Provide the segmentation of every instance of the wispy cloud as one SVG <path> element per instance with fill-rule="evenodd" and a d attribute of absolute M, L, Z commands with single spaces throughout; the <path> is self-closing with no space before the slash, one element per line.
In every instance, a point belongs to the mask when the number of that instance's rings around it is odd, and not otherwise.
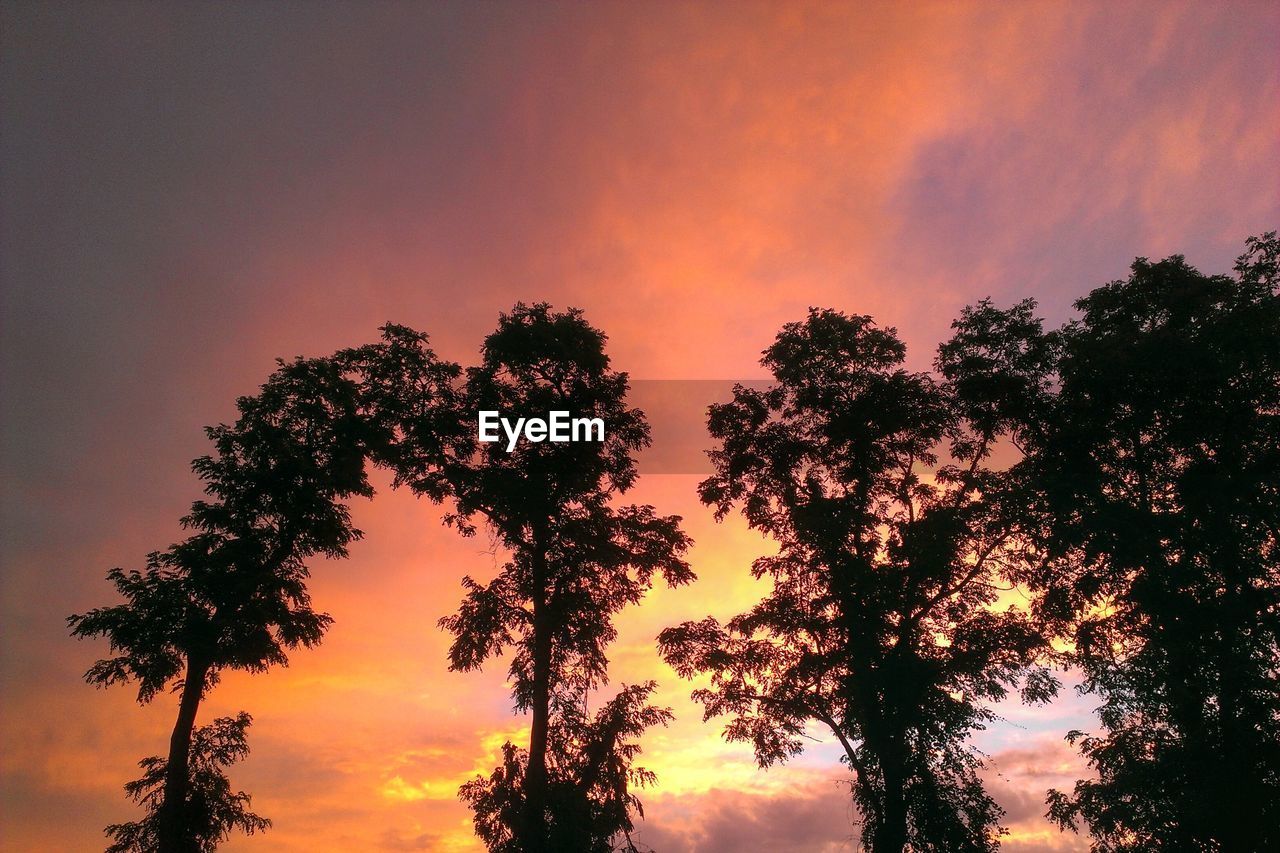
<path fill-rule="evenodd" d="M 141 710 L 122 689 L 97 694 L 78 680 L 98 648 L 66 639 L 62 617 L 105 601 L 103 574 L 179 537 L 176 520 L 199 491 L 184 466 L 205 448 L 199 426 L 230 417 L 235 396 L 252 391 L 278 357 L 363 342 L 388 318 L 430 331 L 441 354 L 467 363 L 498 314 L 519 298 L 581 306 L 608 334 L 616 365 L 643 379 L 756 376 L 759 351 L 811 303 L 871 314 L 900 330 L 920 368 L 963 303 L 1037 295 L 1055 321 L 1085 289 L 1122 274 L 1131 256 L 1180 252 L 1214 272 L 1229 265 L 1243 237 L 1280 221 L 1280 67 L 1273 47 L 1280 23 L 1275 4 L 665 4 L 381 6 L 354 20 L 263 6 L 4 7 L 0 218 L 3 571 L 0 576 L 5 842 L 15 850 L 87 849 L 101 842 L 100 825 L 130 815 L 120 791 L 141 757 L 162 751 L 173 705 L 168 696 Z M 346 563 L 316 565 L 314 599 L 338 621 L 322 647 L 265 676 L 227 678 L 210 698 L 208 714 L 250 710 L 252 755 L 232 777 L 276 823 L 266 840 L 235 840 L 230 850 L 475 849 L 465 808 L 448 790 L 493 759 L 493 737 L 516 729 L 501 658 L 480 674 L 449 674 L 437 619 L 457 606 L 461 575 L 491 572 L 493 555 L 439 527 L 437 511 L 402 494 L 354 507 L 366 537 Z M 677 722 L 645 737 L 643 762 L 659 772 L 642 835 L 660 850 L 850 850 L 855 830 L 833 751 L 818 744 L 796 766 L 759 773 L 746 749 L 726 744 L 652 649 L 657 630 L 682 619 L 739 612 L 760 592 L 746 568 L 768 545 L 736 521 L 717 526 L 693 496 L 694 477 L 644 477 L 637 498 L 687 517 L 698 584 L 655 594 L 620 618 L 613 682 L 657 679 Z M 1081 849 L 1038 817 L 1044 789 L 1080 771 L 1059 735 L 1088 720 L 1089 703 L 1069 696 L 1048 710 L 1010 709 L 979 742 L 997 759 L 990 783 L 1010 815 L 1009 851 Z"/>

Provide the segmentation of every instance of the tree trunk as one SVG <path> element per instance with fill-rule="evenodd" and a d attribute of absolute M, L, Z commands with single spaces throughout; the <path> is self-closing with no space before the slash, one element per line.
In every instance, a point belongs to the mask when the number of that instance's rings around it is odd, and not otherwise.
<path fill-rule="evenodd" d="M 1258 761 L 1254 746 L 1258 729 L 1244 715 L 1242 698 L 1246 692 L 1242 679 L 1251 667 L 1248 650 L 1242 646 L 1241 638 L 1247 635 L 1251 616 L 1242 604 L 1245 594 L 1242 583 L 1233 579 L 1229 583 L 1230 596 L 1225 616 L 1217 620 L 1223 635 L 1223 648 L 1210 652 L 1219 663 L 1218 694 L 1219 723 L 1217 727 L 1219 746 L 1215 751 L 1218 781 L 1213 787 L 1220 806 L 1213 812 L 1216 824 L 1214 835 L 1219 842 L 1221 853 L 1249 853 L 1267 848 L 1267 831 L 1260 819 L 1251 820 L 1244 816 L 1257 816 L 1265 813 L 1267 805 L 1262 794 L 1266 787 L 1264 776 L 1257 772 Z"/>
<path fill-rule="evenodd" d="M 907 816 L 905 792 L 905 776 L 898 756 L 891 755 L 883 762 L 884 780 L 884 800 L 880 823 L 875 834 L 873 853 L 902 853 L 907 839 Z"/>
<path fill-rule="evenodd" d="M 904 719 L 917 712 L 914 708 L 908 710 L 903 694 L 902 675 L 897 663 L 892 657 L 898 646 L 886 656 L 881 656 L 878 650 L 872 653 L 874 662 L 869 671 L 880 685 L 880 690 L 865 698 L 870 702 L 870 715 L 873 721 L 871 744 L 880 765 L 883 777 L 883 795 L 880 812 L 880 820 L 873 842 L 873 853 L 902 853 L 906 845 L 908 821 L 906 795 L 907 773 L 907 739 Z"/>
<path fill-rule="evenodd" d="M 158 816 L 158 853 L 194 853 L 199 850 L 196 840 L 191 837 L 183 814 L 189 793 L 190 773 L 189 765 L 191 742 L 197 712 L 202 696 L 209 665 L 189 658 L 178 713 L 170 742 L 162 802 Z"/>
<path fill-rule="evenodd" d="M 902 853 L 907 841 L 906 775 L 902 733 L 898 710 L 900 704 L 884 671 L 886 666 L 882 651 L 868 639 L 875 634 L 862 624 L 856 591 L 845 577 L 835 590 L 839 596 L 845 640 L 850 660 L 857 662 L 857 675 L 849 677 L 845 685 L 848 703 L 846 717 L 860 721 L 864 742 L 880 767 L 883 777 L 883 795 L 879 797 L 876 829 L 871 839 L 872 853 Z M 867 790 L 871 784 L 870 776 L 864 779 L 860 773 L 857 784 Z"/>
<path fill-rule="evenodd" d="M 536 588 L 533 603 L 533 683 L 531 710 L 532 718 L 525 781 L 525 836 L 522 846 L 525 853 L 545 853 L 547 845 L 546 809 L 547 805 L 547 783 L 546 756 L 549 728 L 551 664 L 551 627 L 548 620 L 546 596 L 547 573 L 545 551 L 539 547 L 534 558 L 535 582 Z"/>

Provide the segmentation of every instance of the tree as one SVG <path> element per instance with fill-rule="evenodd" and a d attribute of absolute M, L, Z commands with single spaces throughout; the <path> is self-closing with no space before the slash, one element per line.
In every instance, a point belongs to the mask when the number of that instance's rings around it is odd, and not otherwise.
<path fill-rule="evenodd" d="M 1006 566 L 1023 559 L 1021 538 L 993 495 L 1006 486 L 1005 478 L 987 459 L 1006 424 L 982 406 L 964 404 L 955 387 L 971 370 L 945 382 L 901 368 L 906 349 L 891 329 L 879 329 L 869 317 L 812 309 L 805 321 L 786 325 L 761 360 L 775 380 L 766 391 L 736 386 L 732 402 L 711 407 L 707 426 L 719 445 L 710 454 L 716 472 L 699 486 L 702 499 L 722 518 L 737 506 L 752 527 L 778 542 L 778 553 L 754 561 L 753 575 L 773 581 L 762 602 L 723 625 L 712 618 L 668 628 L 658 638 L 662 655 L 683 677 L 709 673 L 712 686 L 694 693 L 709 718 L 728 715 L 727 738 L 752 743 L 761 767 L 799 754 L 809 724 L 825 726 L 842 745 L 863 823 L 863 842 L 874 852 L 994 849 L 1000 811 L 975 774 L 982 760 L 967 738 L 994 716 L 987 704 L 1022 681 L 1026 699 L 1046 700 L 1058 685 L 1035 661 L 1045 645 L 1023 612 L 994 607 Z M 944 447 L 952 461 L 939 461 Z"/>
<path fill-rule="evenodd" d="M 189 831 L 201 853 L 210 853 L 236 829 L 250 835 L 270 828 L 270 821 L 249 811 L 250 797 L 243 792 L 232 793 L 229 781 L 221 769 L 244 758 L 249 753 L 245 733 L 251 722 L 251 717 L 242 711 L 236 718 L 223 717 L 195 730 L 190 747 L 188 805 L 186 812 Z M 163 757 L 153 756 L 138 763 L 145 773 L 141 778 L 124 786 L 132 800 L 145 806 L 148 815 L 140 821 L 108 826 L 106 832 L 114 841 L 106 853 L 148 853 L 158 849 L 164 788 L 168 763 Z"/>
<path fill-rule="evenodd" d="M 578 310 L 554 313 L 547 304 L 517 305 L 484 341 L 481 365 L 468 370 L 464 404 L 469 411 L 493 410 L 524 417 L 559 411 L 604 419 L 606 430 L 603 442 L 521 442 L 509 453 L 504 443 L 478 444 L 451 468 L 450 478 L 457 506 L 451 520 L 467 534 L 481 518 L 508 557 L 495 578 L 485 584 L 465 577 L 466 595 L 457 613 L 440 621 L 455 636 L 450 651 L 451 670 L 477 670 L 488 658 L 514 648 L 510 671 L 516 708 L 531 715 L 529 747 L 523 754 L 510 749 L 503 769 L 490 780 L 495 790 L 487 794 L 473 782 L 462 793 L 476 808 L 477 831 L 498 850 L 506 840 L 528 853 L 556 850 L 551 834 L 557 825 L 555 791 L 572 759 L 555 751 L 582 735 L 575 711 L 607 678 L 606 648 L 617 634 L 611 619 L 622 607 L 639 602 L 658 575 L 674 586 L 694 578 L 681 556 L 690 544 L 676 516 L 659 516 L 651 506 L 615 506 L 613 498 L 626 492 L 637 478 L 633 454 L 650 442 L 643 414 L 626 406 L 627 375 L 611 369 L 603 333 L 589 325 Z M 594 823 L 597 840 L 610 838 L 629 826 L 627 798 L 608 824 Z M 660 711 L 629 706 L 630 718 L 642 722 L 660 719 Z"/>
<path fill-rule="evenodd" d="M 424 437 L 436 419 L 427 416 L 437 400 L 447 398 L 447 380 L 457 370 L 439 369 L 423 335 L 388 325 L 382 342 L 324 359 L 302 359 L 280 364 L 257 396 L 238 399 L 239 420 L 206 430 L 216 451 L 192 463 L 210 499 L 196 501 L 181 524 L 193 532 L 186 540 L 149 556 L 144 571 L 114 569 L 108 575 L 125 602 L 68 618 L 74 636 L 107 638 L 114 655 L 91 666 L 85 679 L 101 686 L 134 680 L 142 703 L 171 687 L 182 694 L 164 769 L 164 783 L 147 824 L 161 853 L 188 853 L 216 843 L 193 795 L 192 741 L 199 704 L 225 668 L 259 671 L 287 663 L 288 651 L 317 644 L 332 619 L 314 610 L 306 587 L 310 556 L 340 558 L 361 534 L 352 524 L 345 500 L 373 494 L 364 469 L 367 456 L 392 464 L 408 437 L 418 442 L 419 488 L 429 495 L 440 491 L 426 471 L 434 459 L 422 450 L 438 448 Z"/>
<path fill-rule="evenodd" d="M 1059 350 L 1052 391 L 1021 397 L 1010 417 L 1022 421 L 1024 481 L 1033 487 L 1023 509 L 1030 526 L 1039 526 L 1044 557 L 1026 578 L 1037 592 L 1037 612 L 1049 629 L 1071 643 L 1070 659 L 1083 672 L 1082 692 L 1098 696 L 1101 734 L 1070 733 L 1097 775 L 1068 793 L 1052 792 L 1049 815 L 1065 828 L 1090 827 L 1095 851 L 1254 851 L 1280 848 L 1280 486 L 1280 300 L 1277 296 L 1277 239 L 1273 233 L 1250 241 L 1232 276 L 1205 276 L 1176 255 L 1160 262 L 1137 259 L 1128 278 L 1098 288 L 1076 304 L 1082 316 L 1051 337 L 1026 329 L 1028 345 Z M 985 306 L 963 318 L 973 334 L 984 334 L 1009 316 Z"/>
<path fill-rule="evenodd" d="M 643 817 L 643 806 L 633 790 L 656 782 L 653 772 L 632 765 L 640 749 L 634 740 L 652 725 L 666 725 L 672 717 L 670 711 L 646 704 L 655 682 L 624 687 L 591 719 L 580 705 L 570 704 L 559 708 L 549 729 L 547 756 L 547 849 L 588 853 L 609 853 L 618 849 L 634 853 L 639 851 L 630 837 L 636 815 Z M 459 796 L 474 809 L 477 833 L 490 851 L 521 853 L 526 849 L 520 830 L 526 796 L 524 787 L 527 776 L 528 753 L 507 742 L 503 748 L 503 763 L 488 779 L 477 778 L 463 786 Z"/>

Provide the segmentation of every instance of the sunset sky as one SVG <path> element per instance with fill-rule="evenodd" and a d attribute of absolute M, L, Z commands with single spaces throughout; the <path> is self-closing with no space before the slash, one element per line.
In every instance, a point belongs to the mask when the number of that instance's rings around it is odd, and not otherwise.
<path fill-rule="evenodd" d="M 602 4 L 45 4 L 0 5 L 0 562 L 0 849 L 18 851 L 101 850 L 103 825 L 137 815 L 120 791 L 141 758 L 165 751 L 176 700 L 139 707 L 129 687 L 94 690 L 80 676 L 106 646 L 68 638 L 64 616 L 114 601 L 103 575 L 181 537 L 177 521 L 200 489 L 187 464 L 207 449 L 200 427 L 233 418 L 235 396 L 253 392 L 279 356 L 318 355 L 371 340 L 386 320 L 427 331 L 441 356 L 472 364 L 482 337 L 518 299 L 578 307 L 607 334 L 614 364 L 638 379 L 754 379 L 760 350 L 810 305 L 870 314 L 901 332 L 913 368 L 926 369 L 960 307 L 988 295 L 1003 303 L 1034 295 L 1051 324 L 1070 318 L 1073 299 L 1126 271 L 1132 257 L 1181 253 L 1206 272 L 1228 271 L 1246 236 L 1280 227 L 1280 12 L 1276 3 Z M 314 602 L 337 620 L 322 646 L 263 676 L 227 675 L 202 708 L 201 721 L 243 709 L 254 715 L 250 758 L 230 775 L 276 825 L 266 836 L 231 841 L 228 851 L 479 851 L 457 785 L 494 766 L 505 738 L 527 739 L 504 684 L 506 659 L 473 674 L 448 673 L 439 618 L 457 607 L 464 573 L 486 578 L 496 567 L 483 539 L 462 540 L 439 524 L 439 509 L 387 488 L 353 510 L 366 536 L 347 561 L 314 565 Z M 637 839 L 663 853 L 854 851 L 857 832 L 836 750 L 823 741 L 787 767 L 757 771 L 748 747 L 726 744 L 654 650 L 657 631 L 685 619 L 737 613 L 761 594 L 747 567 L 770 546 L 734 517 L 719 525 L 695 498 L 696 475 L 646 473 L 632 496 L 686 518 L 698 581 L 624 612 L 610 658 L 613 683 L 655 678 L 677 721 L 644 737 L 641 763 L 659 773 Z M 1009 853 L 1087 848 L 1043 822 L 1045 789 L 1069 785 L 1083 771 L 1062 734 L 1091 725 L 1090 700 L 1068 691 L 1049 708 L 1010 707 L 977 742 L 993 757 L 987 783 L 1007 812 Z"/>

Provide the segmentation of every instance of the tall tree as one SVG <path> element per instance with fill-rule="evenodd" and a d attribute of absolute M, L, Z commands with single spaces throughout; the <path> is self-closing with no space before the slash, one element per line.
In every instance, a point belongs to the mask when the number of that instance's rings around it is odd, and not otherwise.
<path fill-rule="evenodd" d="M 1022 399 L 1025 478 L 1038 497 L 1023 504 L 1028 517 L 1039 516 L 1045 557 L 1027 577 L 1038 593 L 1038 610 L 1048 627 L 1071 642 L 1071 659 L 1083 672 L 1082 690 L 1099 698 L 1100 735 L 1072 734 L 1097 776 L 1050 796 L 1050 816 L 1066 828 L 1087 823 L 1098 853 L 1142 850 L 1255 851 L 1280 848 L 1280 437 L 1280 304 L 1275 233 L 1250 240 L 1233 276 L 1201 274 L 1177 255 L 1156 263 L 1138 258 L 1128 278 L 1098 288 L 1076 304 L 1082 316 L 1055 334 L 1060 352 L 1052 392 Z M 973 334 L 983 335 L 1005 315 L 986 306 L 962 319 Z"/>
<path fill-rule="evenodd" d="M 558 849 L 551 836 L 562 802 L 554 802 L 552 769 L 571 768 L 571 757 L 554 751 L 584 735 L 577 709 L 607 680 L 606 648 L 616 635 L 612 616 L 625 606 L 639 602 L 658 574 L 673 586 L 694 578 L 682 556 L 689 544 L 676 516 L 659 516 L 651 506 L 615 506 L 615 498 L 631 488 L 637 476 L 633 454 L 650 443 L 643 413 L 626 405 L 627 375 L 611 369 L 603 333 L 586 322 L 579 311 L 553 312 L 547 304 L 517 305 L 484 341 L 481 365 L 468 370 L 465 397 L 468 411 L 495 410 L 511 417 L 541 416 L 555 410 L 604 419 L 604 440 L 579 442 L 521 441 L 509 453 L 505 443 L 480 443 L 451 470 L 457 510 L 452 520 L 466 533 L 481 519 L 506 555 L 506 563 L 488 584 L 465 578 L 466 595 L 457 613 L 440 621 L 454 636 L 449 663 L 454 670 L 475 670 L 491 657 L 514 648 L 510 669 L 516 708 L 531 715 L 529 746 L 522 754 L 509 750 L 504 777 L 495 775 L 491 794 L 473 783 L 462 793 L 476 808 L 477 831 L 496 848 L 539 853 Z M 596 839 L 605 843 L 629 826 L 629 799 L 622 797 L 622 815 L 596 828 Z M 625 716 L 644 724 L 660 719 L 662 712 L 631 702 Z M 502 784 L 521 801 L 496 811 L 485 804 L 503 798 Z M 506 782 L 514 772 L 521 776 L 518 787 Z"/>
<path fill-rule="evenodd" d="M 449 392 L 433 384 L 438 376 L 446 385 L 451 371 L 423 370 L 437 363 L 422 335 L 389 325 L 382 342 L 325 359 L 301 359 L 281 364 L 257 395 L 238 400 L 239 420 L 207 429 L 216 451 L 192 463 L 210 499 L 196 501 L 181 524 L 193 532 L 186 540 L 149 556 L 144 571 L 114 569 L 108 575 L 125 602 L 68 618 L 74 635 L 107 637 L 114 656 L 98 661 L 85 675 L 92 684 L 136 681 L 140 703 L 171 687 L 181 694 L 164 770 L 163 788 L 146 825 L 161 853 L 190 853 L 213 844 L 193 790 L 192 742 L 199 705 L 224 669 L 259 671 L 287 662 L 288 651 L 318 644 L 331 618 L 314 610 L 306 587 L 310 556 L 343 557 L 360 532 L 353 527 L 345 500 L 373 494 L 364 466 L 368 455 L 392 463 L 407 434 L 431 448 L 421 436 L 430 417 L 409 417 Z"/>
<path fill-rule="evenodd" d="M 772 580 L 770 591 L 756 607 L 722 625 L 712 618 L 669 628 L 658 638 L 663 656 L 685 677 L 709 673 L 712 686 L 694 693 L 710 717 L 728 714 L 727 738 L 750 742 L 762 767 L 799 754 L 809 724 L 825 726 L 843 747 L 863 825 L 863 842 L 876 853 L 910 850 L 982 851 L 995 848 L 1000 811 L 975 774 L 982 762 L 967 738 L 994 716 L 987 703 L 1001 698 L 1023 679 L 1025 698 L 1046 700 L 1057 684 L 1035 661 L 1044 644 L 1023 612 L 994 607 L 1008 562 L 1021 559 L 1021 538 L 990 495 L 1004 487 L 1004 475 L 989 464 L 989 455 L 1005 424 L 978 406 L 963 406 L 952 383 L 902 369 L 906 349 L 891 329 L 877 328 L 869 317 L 813 309 L 804 321 L 786 325 L 761 360 L 776 381 L 766 391 L 737 387 L 732 402 L 712 407 L 707 425 L 719 445 L 710 453 L 716 472 L 699 486 L 702 499 L 722 518 L 737 506 L 751 526 L 778 542 L 778 553 L 755 561 L 752 574 Z"/>

